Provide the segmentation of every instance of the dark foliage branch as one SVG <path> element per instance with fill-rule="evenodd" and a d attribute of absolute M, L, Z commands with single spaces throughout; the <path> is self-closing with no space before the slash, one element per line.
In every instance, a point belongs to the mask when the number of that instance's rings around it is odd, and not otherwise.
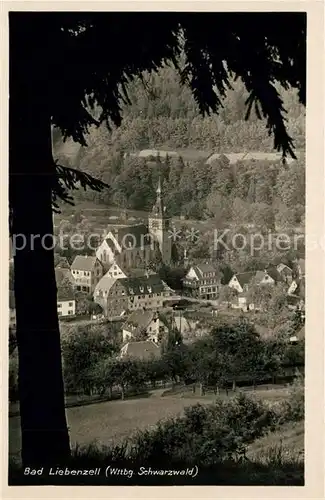
<path fill-rule="evenodd" d="M 21 60 L 29 61 L 28 73 L 31 87 L 41 82 L 48 93 L 53 125 L 59 128 L 65 140 L 69 137 L 85 146 L 90 126 L 105 123 L 110 128 L 121 124 L 122 102 L 129 102 L 127 86 L 135 77 L 142 77 L 143 73 L 155 71 L 164 64 L 173 64 L 181 75 L 182 82 L 189 85 L 203 114 L 219 111 L 230 84 L 230 77 L 241 78 L 249 93 L 247 118 L 253 105 L 259 117 L 265 118 L 268 131 L 274 136 L 274 148 L 283 153 L 283 160 L 289 155 L 295 158 L 293 141 L 287 132 L 282 101 L 275 87 L 276 82 L 287 88 L 297 88 L 301 104 L 306 104 L 306 13 L 269 12 L 265 13 L 212 13 L 140 12 L 136 13 L 98 12 L 45 13 L 37 12 L 12 14 L 19 17 L 21 38 L 25 41 Z M 57 185 L 57 195 L 67 198 L 63 190 L 67 187 L 62 170 Z M 72 186 L 70 177 L 66 182 Z"/>
<path fill-rule="evenodd" d="M 60 211 L 57 201 L 59 199 L 71 205 L 74 205 L 73 198 L 69 193 L 71 190 L 78 189 L 79 186 L 86 190 L 87 188 L 99 192 L 106 188 L 110 188 L 107 184 L 99 180 L 84 172 L 71 168 L 62 166 L 55 162 L 55 168 L 56 174 L 54 177 L 54 184 L 52 190 L 52 206 L 54 212 L 59 213 Z"/>

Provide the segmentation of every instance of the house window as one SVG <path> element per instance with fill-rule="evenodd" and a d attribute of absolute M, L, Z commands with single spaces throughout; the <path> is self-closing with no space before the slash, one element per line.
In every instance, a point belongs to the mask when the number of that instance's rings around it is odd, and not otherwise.
<path fill-rule="evenodd" d="M 138 296 L 139 301 L 141 298 L 141 296 Z"/>
<path fill-rule="evenodd" d="M 83 286 L 82 289 L 82 291 L 88 291 L 88 287 L 87 286 Z"/>
<path fill-rule="evenodd" d="M 106 255 L 106 250 L 104 250 L 103 253 L 103 261 L 106 262 L 106 257 L 107 253 Z"/>
<path fill-rule="evenodd" d="M 72 311 L 70 310 L 68 310 L 68 315 L 71 315 L 72 313 Z"/>
<path fill-rule="evenodd" d="M 60 302 L 57 307 L 60 308 L 62 308 L 62 304 Z"/>
<path fill-rule="evenodd" d="M 69 307 L 72 307 L 73 306 L 73 302 L 69 302 Z"/>
<path fill-rule="evenodd" d="M 81 291 L 81 286 L 77 286 L 76 289 L 77 287 L 77 291 Z"/>

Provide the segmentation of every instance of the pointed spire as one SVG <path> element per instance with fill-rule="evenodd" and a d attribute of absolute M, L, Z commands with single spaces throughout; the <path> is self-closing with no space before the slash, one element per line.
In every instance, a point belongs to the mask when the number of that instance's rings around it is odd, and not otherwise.
<path fill-rule="evenodd" d="M 159 175 L 158 186 L 156 192 L 157 193 L 156 200 L 155 205 L 154 203 L 153 209 L 152 211 L 155 216 L 163 217 L 164 213 L 164 211 L 162 199 L 161 178 Z"/>
<path fill-rule="evenodd" d="M 158 183 L 158 187 L 157 188 L 156 193 L 160 195 L 162 191 L 161 186 L 161 176 L 159 175 Z"/>

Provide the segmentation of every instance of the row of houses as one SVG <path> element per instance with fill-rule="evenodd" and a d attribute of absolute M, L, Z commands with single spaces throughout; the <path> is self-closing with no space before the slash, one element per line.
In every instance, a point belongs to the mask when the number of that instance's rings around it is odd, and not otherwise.
<path fill-rule="evenodd" d="M 222 286 L 226 285 L 237 292 L 234 303 L 234 306 L 245 308 L 247 295 L 252 285 L 273 285 L 281 283 L 287 286 L 287 293 L 293 304 L 295 297 L 298 301 L 303 299 L 304 295 L 305 281 L 305 263 L 304 259 L 298 259 L 292 268 L 282 263 L 276 266 L 272 265 L 263 270 L 252 271 L 233 274 L 227 282 L 222 284 L 224 278 L 221 273 L 217 271 L 213 265 L 208 263 L 192 266 L 187 273 L 183 281 L 184 290 L 193 297 L 205 300 L 216 300 L 219 296 Z"/>

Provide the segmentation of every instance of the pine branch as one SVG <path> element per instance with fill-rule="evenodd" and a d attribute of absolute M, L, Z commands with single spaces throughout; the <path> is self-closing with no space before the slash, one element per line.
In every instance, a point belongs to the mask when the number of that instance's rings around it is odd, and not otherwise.
<path fill-rule="evenodd" d="M 56 159 L 55 164 L 55 174 L 53 178 L 52 201 L 53 211 L 57 213 L 61 213 L 57 201 L 59 199 L 73 206 L 74 206 L 73 198 L 69 193 L 70 190 L 75 190 L 81 187 L 85 190 L 88 188 L 94 191 L 100 192 L 104 189 L 110 188 L 107 184 L 85 172 L 68 167 L 63 166 L 58 164 Z"/>

